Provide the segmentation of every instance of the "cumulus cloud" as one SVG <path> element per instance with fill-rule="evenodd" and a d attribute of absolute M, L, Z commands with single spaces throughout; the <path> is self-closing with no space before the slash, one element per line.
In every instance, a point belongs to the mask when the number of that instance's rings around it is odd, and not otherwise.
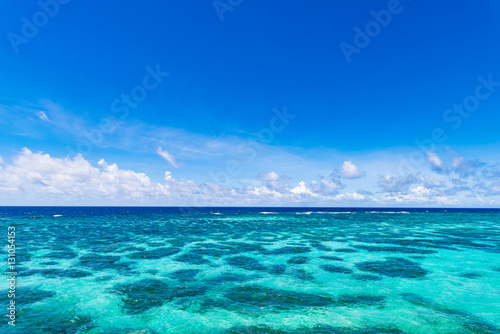
<path fill-rule="evenodd" d="M 490 189 L 490 194 L 493 195 L 500 195 L 500 181 L 497 180 L 492 183 Z"/>
<path fill-rule="evenodd" d="M 393 176 L 389 174 L 385 176 L 379 176 L 378 185 L 386 192 L 407 192 L 410 185 L 419 182 L 419 179 L 415 176 L 411 174 L 403 176 Z"/>
<path fill-rule="evenodd" d="M 432 152 L 427 152 L 427 161 L 430 163 L 433 170 L 439 173 L 443 173 L 447 171 L 447 167 L 445 163 L 443 161 L 436 153 Z"/>
<path fill-rule="evenodd" d="M 7 199 L 15 195 L 25 202 L 28 197 L 39 203 L 49 199 L 55 204 L 91 204 L 106 205 L 111 204 L 208 206 L 213 205 L 265 205 L 281 203 L 302 203 L 313 199 L 321 203 L 349 199 L 360 200 L 360 194 L 347 194 L 341 198 L 327 195 L 343 187 L 332 180 L 323 179 L 316 183 L 317 188 L 308 186 L 303 180 L 293 187 L 287 184 L 275 183 L 287 178 L 273 172 L 261 173 L 260 178 L 267 184 L 260 187 L 244 186 L 236 188 L 207 183 L 198 183 L 194 181 L 174 178 L 170 171 L 165 172 L 162 182 L 153 181 L 144 173 L 121 169 L 117 164 L 111 164 L 102 159 L 94 166 L 81 155 L 71 158 L 57 158 L 41 152 L 35 153 L 26 148 L 12 159 L 12 163 L 0 169 L 0 198 Z"/>
<path fill-rule="evenodd" d="M 162 149 L 163 148 L 159 147 L 158 146 L 157 153 L 173 166 L 174 168 L 178 168 L 183 164 L 179 164 L 176 160 L 174 156 L 167 151 Z"/>
<path fill-rule="evenodd" d="M 311 188 L 316 192 L 325 195 L 330 195 L 337 194 L 339 190 L 344 188 L 345 186 L 339 181 L 333 178 L 333 177 L 329 179 L 322 177 L 319 182 L 315 180 L 311 181 Z"/>
<path fill-rule="evenodd" d="M 368 206 L 372 204 L 388 206 L 394 204 L 408 205 L 412 204 L 437 205 L 458 205 L 458 198 L 475 198 L 486 205 L 499 202 L 493 197 L 486 200 L 487 196 L 500 196 L 500 181 L 496 179 L 478 179 L 482 174 L 464 180 L 452 175 L 439 175 L 439 181 L 429 175 L 413 174 L 400 176 L 388 175 L 378 177 L 378 186 L 384 191 L 373 193 L 367 190 L 359 190 L 349 189 L 333 176 L 323 177 L 309 181 L 291 182 L 288 176 L 281 175 L 273 171 L 260 173 L 257 178 L 262 182 L 259 186 L 255 181 L 241 181 L 238 187 L 224 186 L 212 183 L 202 183 L 187 179 L 175 177 L 171 171 L 165 171 L 161 180 L 154 180 L 144 173 L 120 168 L 117 164 L 110 163 L 102 159 L 96 164 L 92 164 L 81 155 L 60 158 L 39 152 L 35 153 L 25 148 L 0 167 L 0 202 L 6 205 L 18 204 L 33 205 L 173 205 L 198 206 L 220 206 L 231 205 L 242 206 L 255 205 L 259 206 L 274 205 L 314 205 L 318 206 L 359 205 Z M 495 173 L 495 166 L 489 166 L 491 175 Z"/>
<path fill-rule="evenodd" d="M 452 166 L 451 164 L 452 171 L 458 174 L 462 177 L 468 177 L 476 174 L 480 168 L 484 167 L 486 164 L 481 162 L 478 160 L 466 160 L 465 161 L 463 157 L 457 157 L 459 158 L 454 158 L 452 161 Z"/>
<path fill-rule="evenodd" d="M 365 196 L 362 194 L 357 193 L 359 192 L 353 192 L 355 193 L 350 193 L 340 194 L 335 197 L 338 200 L 357 201 L 360 201 L 365 200 Z"/>
<path fill-rule="evenodd" d="M 405 193 L 386 193 L 379 199 L 377 201 L 388 203 L 402 204 L 407 205 L 427 205 L 440 206 L 444 205 L 449 206 L 455 206 L 461 203 L 456 199 L 449 199 L 441 193 L 441 191 L 434 189 L 430 189 L 423 186 L 418 186 L 411 189 Z"/>
<path fill-rule="evenodd" d="M 437 180 L 431 176 L 426 176 L 423 178 L 424 184 L 424 186 L 428 188 L 435 188 L 442 187 L 444 183 L 438 180 Z"/>
<path fill-rule="evenodd" d="M 350 160 L 348 161 L 344 161 L 341 167 L 338 172 L 341 176 L 345 178 L 352 179 L 363 177 L 365 173 L 359 170 L 358 166 L 357 166 Z"/>
<path fill-rule="evenodd" d="M 118 196 L 124 198 L 140 198 L 146 196 L 163 194 L 165 189 L 153 182 L 144 173 L 138 173 L 128 170 L 120 170 L 116 164 L 109 165 L 103 160 L 99 160 L 98 167 L 94 167 L 80 155 L 72 159 L 66 158 L 54 158 L 46 154 L 32 152 L 25 147 L 20 154 L 13 159 L 13 163 L 0 170 L 0 191 L 10 193 L 38 194 L 42 196 L 46 194 L 59 194 L 63 198 L 70 197 L 75 198 L 88 195 L 103 196 Z"/>

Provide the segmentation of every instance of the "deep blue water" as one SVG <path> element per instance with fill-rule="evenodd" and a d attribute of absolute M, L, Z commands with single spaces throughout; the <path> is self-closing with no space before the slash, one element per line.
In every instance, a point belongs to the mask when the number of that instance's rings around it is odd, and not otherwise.
<path fill-rule="evenodd" d="M 0 324 L 0 332 L 27 333 L 346 333 L 500 333 L 500 210 L 488 209 L 315 208 L 206 208 L 102 207 L 0 207 L 0 221 L 5 234 L 4 260 L 7 255 L 7 227 L 16 227 L 16 327 L 8 326 L 6 316 Z M 4 311 L 10 301 L 5 282 L 0 298 Z"/>

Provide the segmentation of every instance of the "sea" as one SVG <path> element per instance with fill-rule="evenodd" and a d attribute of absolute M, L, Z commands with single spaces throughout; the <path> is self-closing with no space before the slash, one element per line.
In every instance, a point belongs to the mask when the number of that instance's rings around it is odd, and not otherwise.
<path fill-rule="evenodd" d="M 29 334 L 88 333 L 130 334 L 167 333 L 308 333 L 339 333 L 344 334 L 393 333 L 432 334 L 500 333 L 500 209 L 306 208 L 80 207 L 0 207 L 4 275 L 0 292 L 1 311 L 0 332 Z"/>

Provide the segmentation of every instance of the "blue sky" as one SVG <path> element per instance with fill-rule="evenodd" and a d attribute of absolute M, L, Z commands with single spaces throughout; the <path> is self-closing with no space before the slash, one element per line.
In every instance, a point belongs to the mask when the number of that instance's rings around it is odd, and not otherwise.
<path fill-rule="evenodd" d="M 500 202 L 500 156 L 499 152 L 500 106 L 500 4 L 494 1 L 445 3 L 419 0 L 290 2 L 248 1 L 149 2 L 44 1 L 6 2 L 2 5 L 0 67 L 0 198 L 5 204 L 226 205 L 423 206 L 498 206 Z"/>

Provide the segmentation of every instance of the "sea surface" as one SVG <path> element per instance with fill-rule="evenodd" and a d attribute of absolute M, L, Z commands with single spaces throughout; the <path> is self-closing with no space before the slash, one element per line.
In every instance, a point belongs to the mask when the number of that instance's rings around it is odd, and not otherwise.
<path fill-rule="evenodd" d="M 16 233 L 16 327 L 7 324 L 8 282 L 2 279 L 0 300 L 2 307 L 0 333 L 108 333 L 112 334 L 143 333 L 361 333 L 451 333 L 500 333 L 500 210 L 276 208 L 180 208 L 0 207 L 4 260 L 3 269 L 7 272 L 7 228 L 14 225 Z"/>

